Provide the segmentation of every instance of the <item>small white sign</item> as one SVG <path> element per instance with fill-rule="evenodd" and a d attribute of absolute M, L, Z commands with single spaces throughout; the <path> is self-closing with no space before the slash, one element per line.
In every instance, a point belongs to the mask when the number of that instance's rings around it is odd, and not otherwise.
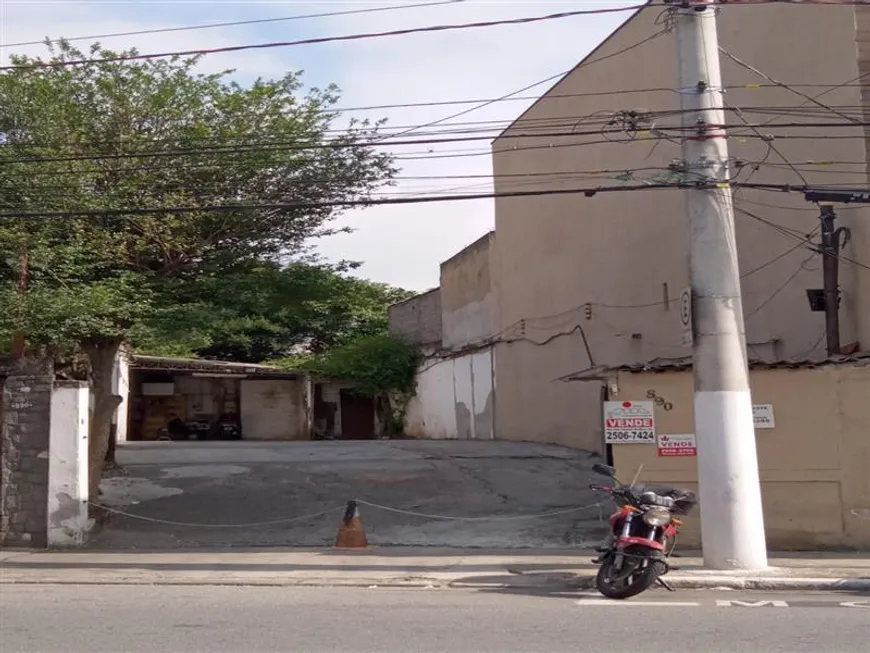
<path fill-rule="evenodd" d="M 758 405 L 753 405 L 753 412 L 754 424 L 756 429 L 775 429 L 775 422 L 774 409 L 772 404 L 760 404 Z"/>
<path fill-rule="evenodd" d="M 693 345 L 693 325 L 692 302 L 692 292 L 691 288 L 687 288 L 681 293 L 680 300 L 680 320 L 682 332 L 682 343 L 685 345 Z"/>
<path fill-rule="evenodd" d="M 657 436 L 657 443 L 658 455 L 661 457 L 689 457 L 697 455 L 696 439 L 694 434 L 661 434 Z"/>
<path fill-rule="evenodd" d="M 605 442 L 610 444 L 623 443 L 655 443 L 655 425 L 654 402 L 638 402 L 625 401 L 621 402 L 604 402 L 604 426 Z"/>

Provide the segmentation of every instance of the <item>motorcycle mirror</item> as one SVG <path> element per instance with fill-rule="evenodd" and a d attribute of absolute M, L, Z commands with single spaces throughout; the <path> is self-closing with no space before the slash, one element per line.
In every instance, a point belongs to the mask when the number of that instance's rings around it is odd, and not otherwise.
<path fill-rule="evenodd" d="M 610 478 L 615 478 L 615 470 L 612 466 L 604 465 L 599 463 L 595 463 L 592 467 L 592 471 L 601 475 L 606 476 Z"/>

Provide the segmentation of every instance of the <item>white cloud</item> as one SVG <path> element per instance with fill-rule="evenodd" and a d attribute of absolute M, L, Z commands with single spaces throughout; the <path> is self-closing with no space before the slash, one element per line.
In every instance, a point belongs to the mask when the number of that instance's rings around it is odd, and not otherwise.
<path fill-rule="evenodd" d="M 343 89 L 342 107 L 496 97 L 571 68 L 628 15 L 624 13 L 563 19 L 531 24 L 423 34 L 298 47 L 247 51 L 206 57 L 202 68 L 210 72 L 235 67 L 243 77 L 283 75 L 287 70 L 306 69 L 305 84 L 322 86 L 334 81 Z M 492 201 L 477 201 L 383 206 L 347 212 L 341 222 L 356 229 L 355 233 L 331 237 L 318 244 L 325 256 L 366 261 L 359 274 L 414 289 L 424 289 L 438 284 L 438 264 L 493 227 Z M 99 34 L 234 20 L 243 20 L 384 6 L 386 2 L 113 3 L 0 3 L 0 44 L 63 36 Z M 104 45 L 117 48 L 134 46 L 145 52 L 208 48 L 336 34 L 382 31 L 432 24 L 473 22 L 633 4 L 626 0 L 492 2 L 471 0 L 444 6 L 292 22 L 104 39 Z M 492 171 L 489 155 L 402 162 L 402 176 L 488 175 Z M 416 125 L 445 117 L 468 105 L 390 109 L 367 114 L 373 117 L 388 116 L 392 125 Z M 391 191 L 405 193 L 452 188 L 457 192 L 489 192 L 486 179 L 428 181 L 403 181 Z M 529 102 L 503 102 L 463 116 L 459 121 L 512 120 Z M 487 150 L 488 140 L 436 146 L 417 145 L 393 148 L 397 154 L 426 151 Z M 29 54 L 44 53 L 42 46 L 14 49 Z M 551 84 L 545 84 L 523 95 L 538 96 Z M 7 62 L 8 48 L 0 47 L 0 60 Z"/>

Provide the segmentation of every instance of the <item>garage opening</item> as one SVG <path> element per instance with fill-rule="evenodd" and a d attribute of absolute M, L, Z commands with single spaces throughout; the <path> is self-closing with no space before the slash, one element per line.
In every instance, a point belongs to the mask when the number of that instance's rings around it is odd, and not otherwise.
<path fill-rule="evenodd" d="M 289 372 L 266 366 L 214 361 L 177 359 L 136 355 L 130 369 L 130 403 L 128 439 L 136 441 L 179 440 L 311 440 L 312 422 L 309 408 L 311 384 L 309 376 L 302 372 Z"/>

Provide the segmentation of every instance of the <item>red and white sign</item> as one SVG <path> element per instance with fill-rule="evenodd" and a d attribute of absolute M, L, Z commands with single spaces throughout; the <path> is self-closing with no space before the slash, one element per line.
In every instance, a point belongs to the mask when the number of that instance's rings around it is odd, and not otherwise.
<path fill-rule="evenodd" d="M 605 442 L 610 444 L 627 443 L 655 443 L 655 425 L 654 402 L 638 402 L 625 401 L 621 402 L 604 402 L 604 428 Z"/>
<path fill-rule="evenodd" d="M 697 448 L 694 434 L 681 434 L 677 435 L 667 434 L 662 434 L 658 436 L 657 448 L 659 457 L 689 457 L 697 455 Z"/>

